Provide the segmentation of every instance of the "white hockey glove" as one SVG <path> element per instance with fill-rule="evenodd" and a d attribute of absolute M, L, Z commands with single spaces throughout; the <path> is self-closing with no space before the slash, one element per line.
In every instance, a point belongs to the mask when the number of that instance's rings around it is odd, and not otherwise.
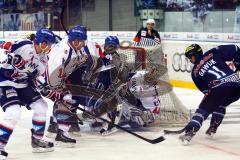
<path fill-rule="evenodd" d="M 67 104 L 73 104 L 74 102 L 72 98 L 72 94 L 69 92 L 65 92 L 63 97 L 62 100 Z"/>
<path fill-rule="evenodd" d="M 7 55 L 6 50 L 0 48 L 0 64 L 7 64 L 8 60 L 8 56 Z"/>

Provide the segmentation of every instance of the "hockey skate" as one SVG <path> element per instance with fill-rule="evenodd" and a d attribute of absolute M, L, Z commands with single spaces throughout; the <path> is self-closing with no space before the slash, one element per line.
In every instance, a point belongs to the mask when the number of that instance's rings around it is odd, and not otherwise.
<path fill-rule="evenodd" d="M 207 130 L 205 134 L 210 138 L 214 138 L 213 137 L 216 132 L 218 127 L 217 125 L 210 125 L 210 126 Z"/>
<path fill-rule="evenodd" d="M 114 125 L 110 124 L 109 124 L 105 127 L 104 127 L 99 131 L 101 135 L 106 136 L 114 133 L 118 131 L 118 130 Z"/>
<path fill-rule="evenodd" d="M 76 123 L 72 124 L 69 130 L 69 134 L 74 137 L 81 137 L 80 128 L 78 124 L 77 123 L 75 124 Z"/>
<path fill-rule="evenodd" d="M 49 126 L 47 130 L 46 137 L 51 138 L 55 138 L 57 134 L 58 127 L 57 123 L 53 121 L 53 117 L 51 115 L 50 119 L 50 123 Z"/>
<path fill-rule="evenodd" d="M 196 133 L 193 131 L 189 131 L 187 132 L 183 135 L 179 136 L 179 138 L 183 144 L 184 145 L 189 145 L 191 140 L 195 135 Z"/>
<path fill-rule="evenodd" d="M 70 137 L 69 133 L 67 132 L 61 131 L 63 130 L 58 129 L 58 131 L 57 135 L 55 139 L 56 143 L 57 146 L 62 147 L 71 148 L 75 146 L 76 144 L 76 140 Z"/>
<path fill-rule="evenodd" d="M 7 159 L 8 153 L 2 150 L 0 152 L 0 160 L 3 160 Z"/>
<path fill-rule="evenodd" d="M 50 152 L 54 151 L 54 144 L 51 142 L 46 141 L 42 139 L 38 139 L 36 138 L 32 135 L 31 139 L 32 138 L 31 144 L 33 149 L 32 152 L 35 153 L 39 153 Z M 33 129 L 31 131 L 33 135 L 34 130 L 33 132 Z"/>

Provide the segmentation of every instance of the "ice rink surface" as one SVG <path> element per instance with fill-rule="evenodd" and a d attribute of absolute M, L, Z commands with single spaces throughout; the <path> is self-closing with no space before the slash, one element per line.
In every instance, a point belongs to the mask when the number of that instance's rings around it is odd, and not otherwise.
<path fill-rule="evenodd" d="M 179 141 L 177 136 L 166 136 L 166 140 L 158 144 L 149 144 L 133 136 L 123 132 L 118 132 L 110 136 L 104 137 L 97 134 L 84 132 L 77 140 L 78 142 L 76 148 L 58 148 L 56 147 L 54 152 L 37 154 L 33 154 L 30 144 L 30 139 L 31 117 L 32 112 L 22 108 L 22 117 L 15 130 L 6 149 L 9 154 L 9 159 L 26 160 L 173 160 L 240 160 L 240 103 L 238 102 L 228 107 L 226 118 L 224 122 L 213 139 L 209 139 L 204 135 L 209 123 L 208 119 L 204 124 L 200 131 L 194 138 L 190 146 L 183 146 Z M 180 100 L 190 109 L 195 109 L 203 96 L 200 92 L 193 90 L 175 88 L 175 91 Z M 157 127 L 153 129 L 155 131 L 147 132 L 138 133 L 149 138 L 155 138 L 162 135 L 162 128 Z M 2 111 L 0 115 L 2 118 Z"/>

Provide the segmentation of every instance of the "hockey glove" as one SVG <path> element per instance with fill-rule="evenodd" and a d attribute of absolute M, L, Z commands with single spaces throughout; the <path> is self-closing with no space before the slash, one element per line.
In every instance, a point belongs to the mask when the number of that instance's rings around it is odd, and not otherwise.
<path fill-rule="evenodd" d="M 25 62 L 21 56 L 20 55 L 8 54 L 8 59 L 7 63 L 11 65 L 16 68 L 21 70 L 24 69 Z"/>
<path fill-rule="evenodd" d="M 63 98 L 62 99 L 64 103 L 69 104 L 73 104 L 74 102 L 72 98 L 72 94 L 69 92 L 65 92 Z"/>

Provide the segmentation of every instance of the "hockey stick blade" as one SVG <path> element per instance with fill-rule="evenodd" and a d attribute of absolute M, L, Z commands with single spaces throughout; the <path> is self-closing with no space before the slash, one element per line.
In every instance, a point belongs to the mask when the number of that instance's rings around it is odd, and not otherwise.
<path fill-rule="evenodd" d="M 174 130 L 165 130 L 163 131 L 165 135 L 171 135 L 172 133 L 172 135 L 176 134 L 180 134 L 184 132 L 186 128 L 185 126 L 184 128 L 181 128 L 183 129 L 172 131 Z"/>
<path fill-rule="evenodd" d="M 99 117 L 97 117 L 99 119 L 105 122 L 113 125 L 117 128 L 122 130 L 130 134 L 143 140 L 147 142 L 152 144 L 156 144 L 161 142 L 165 140 L 166 139 L 162 136 L 159 137 L 155 139 L 148 139 L 131 131 L 119 125 L 113 123 L 103 118 Z M 85 109 L 78 107 L 77 107 L 78 109 L 94 117 L 96 117 L 94 114 L 85 110 Z"/>

